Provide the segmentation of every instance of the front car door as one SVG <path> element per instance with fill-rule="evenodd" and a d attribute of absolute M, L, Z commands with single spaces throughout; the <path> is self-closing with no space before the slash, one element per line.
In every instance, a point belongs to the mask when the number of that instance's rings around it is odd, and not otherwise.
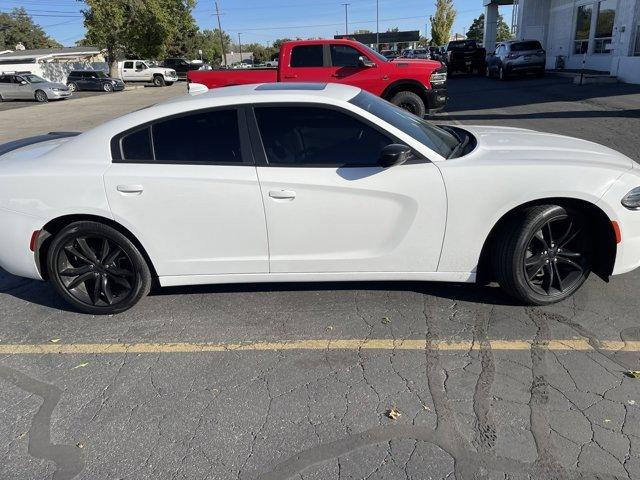
<path fill-rule="evenodd" d="M 112 143 L 113 162 L 104 177 L 108 200 L 115 220 L 127 227 L 137 236 L 149 254 L 163 284 L 180 284 L 180 278 L 190 277 L 186 283 L 215 283 L 211 277 L 220 274 L 268 273 L 268 251 L 263 202 L 244 121 L 236 108 L 225 107 L 179 114 L 136 127 L 115 137 Z"/>
<path fill-rule="evenodd" d="M 382 148 L 399 140 L 350 111 L 324 104 L 275 104 L 271 105 L 255 105 L 249 121 L 259 142 L 254 154 L 259 161 L 258 172 L 266 213 L 270 253 L 270 272 L 275 273 L 302 273 L 395 272 L 436 272 L 444 233 L 446 217 L 446 196 L 440 172 L 434 164 L 421 157 L 400 166 L 384 169 L 376 165 Z"/>
<path fill-rule="evenodd" d="M 339 44 L 330 44 L 330 62 L 329 73 L 332 82 L 352 85 L 378 95 L 382 93 L 382 88 L 385 84 L 383 79 L 384 74 L 380 74 L 380 69 L 374 61 L 363 51 L 361 51 L 349 45 Z M 359 57 L 363 57 L 368 62 L 368 66 L 361 65 L 359 61 Z"/>
<path fill-rule="evenodd" d="M 145 62 L 141 61 L 136 61 L 134 70 L 133 74 L 135 78 L 135 80 L 140 81 L 144 81 L 151 80 L 151 76 L 148 72 L 148 67 Z"/>
<path fill-rule="evenodd" d="M 12 98 L 17 99 L 30 100 L 34 100 L 35 91 L 31 83 L 21 76 L 16 75 L 12 77 L 12 81 L 14 85 L 14 93 Z"/>

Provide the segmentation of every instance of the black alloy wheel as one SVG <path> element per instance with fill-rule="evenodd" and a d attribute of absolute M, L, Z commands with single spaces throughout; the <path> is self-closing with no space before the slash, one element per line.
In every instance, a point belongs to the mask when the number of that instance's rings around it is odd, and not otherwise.
<path fill-rule="evenodd" d="M 505 291 L 522 302 L 531 305 L 545 305 L 555 303 L 569 297 L 579 289 L 588 277 L 592 268 L 594 251 L 589 223 L 585 214 L 557 205 L 540 205 L 521 210 L 502 226 L 501 233 L 493 239 L 492 262 L 495 279 Z"/>
<path fill-rule="evenodd" d="M 148 266 L 136 246 L 118 231 L 105 225 L 93 222 L 77 222 L 66 227 L 55 236 L 49 248 L 47 262 L 49 276 L 58 292 L 71 304 L 83 312 L 97 314 L 110 314 L 122 312 L 132 306 L 149 291 L 151 280 Z"/>
<path fill-rule="evenodd" d="M 529 242 L 523 263 L 527 280 L 531 288 L 539 294 L 550 296 L 560 296 L 566 291 L 575 291 L 584 280 L 585 272 L 589 272 L 591 267 L 590 254 L 588 247 L 581 237 L 585 232 L 584 227 L 578 219 L 567 214 L 564 218 L 555 218 L 548 221 L 538 230 L 534 234 Z"/>

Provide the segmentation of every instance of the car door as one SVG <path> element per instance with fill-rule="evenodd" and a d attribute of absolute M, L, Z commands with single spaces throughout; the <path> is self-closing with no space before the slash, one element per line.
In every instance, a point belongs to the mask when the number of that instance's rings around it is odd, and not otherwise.
<path fill-rule="evenodd" d="M 32 84 L 22 77 L 18 75 L 12 76 L 12 82 L 14 86 L 12 98 L 17 99 L 30 100 L 34 99 L 35 92 Z"/>
<path fill-rule="evenodd" d="M 13 75 L 0 75 L 0 95 L 3 99 L 10 100 L 15 98 L 15 91 L 17 86 L 13 79 Z"/>
<path fill-rule="evenodd" d="M 101 84 L 98 78 L 98 77 L 97 73 L 93 72 L 84 72 L 83 77 L 84 75 L 84 79 L 86 86 L 86 88 L 90 90 L 101 90 Z"/>
<path fill-rule="evenodd" d="M 281 81 L 288 82 L 296 81 L 305 82 L 326 82 L 330 81 L 328 69 L 325 66 L 325 50 L 323 44 L 313 44 L 309 45 L 298 45 L 293 47 L 291 51 L 290 65 L 284 65 L 280 66 L 282 76 Z"/>
<path fill-rule="evenodd" d="M 133 232 L 148 252 L 159 276 L 181 276 L 260 273 L 268 272 L 268 250 L 263 202 L 244 121 L 235 108 L 218 108 L 180 114 L 129 130 L 115 137 L 112 146 L 114 160 L 104 177 L 108 201 L 115 219 Z"/>
<path fill-rule="evenodd" d="M 327 69 L 332 82 L 337 83 L 342 83 L 355 86 L 379 95 L 384 84 L 383 79 L 384 75 L 373 61 L 363 52 L 351 46 L 342 44 L 330 44 L 330 65 Z M 365 66 L 361 65 L 359 61 L 359 57 L 364 57 L 367 62 L 370 62 Z"/>
<path fill-rule="evenodd" d="M 136 61 L 134 68 L 133 75 L 136 81 L 146 81 L 151 80 L 151 76 L 148 71 L 148 66 L 142 61 Z"/>
<path fill-rule="evenodd" d="M 265 208 L 269 241 L 271 272 L 436 272 L 442 243 L 446 217 L 446 196 L 442 179 L 438 169 L 426 159 L 418 158 L 403 165 L 382 169 L 377 163 L 382 147 L 399 141 L 354 114 L 338 108 L 315 104 L 279 105 L 255 105 L 249 122 L 254 122 L 254 134 L 259 140 L 255 154 L 259 161 L 258 172 Z"/>
<path fill-rule="evenodd" d="M 132 81 L 135 79 L 134 70 L 134 62 L 132 61 L 124 61 L 123 63 L 122 76 L 123 80 L 128 81 Z"/>

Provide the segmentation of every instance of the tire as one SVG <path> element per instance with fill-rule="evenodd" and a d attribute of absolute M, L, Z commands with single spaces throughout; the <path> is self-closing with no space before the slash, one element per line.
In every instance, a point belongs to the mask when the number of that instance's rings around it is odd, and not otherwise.
<path fill-rule="evenodd" d="M 48 98 L 46 94 L 43 90 L 37 90 L 34 95 L 35 100 L 40 103 L 46 103 L 48 102 Z"/>
<path fill-rule="evenodd" d="M 501 81 L 505 81 L 508 79 L 508 75 L 506 71 L 503 66 L 501 66 L 499 67 L 498 76 Z"/>
<path fill-rule="evenodd" d="M 486 78 L 490 79 L 492 78 L 492 74 L 491 71 L 490 66 L 487 65 L 485 69 L 485 76 Z"/>
<path fill-rule="evenodd" d="M 408 111 L 421 118 L 425 117 L 426 111 L 426 106 L 423 100 L 417 94 L 410 91 L 401 91 L 392 97 L 391 102 L 395 105 Z"/>
<path fill-rule="evenodd" d="M 593 250 L 588 220 L 579 212 L 556 205 L 542 205 L 521 210 L 505 224 L 494 241 L 491 258 L 494 276 L 504 291 L 518 300 L 529 305 L 548 305 L 564 300 L 577 291 L 589 276 L 593 262 Z"/>
<path fill-rule="evenodd" d="M 0 93 L 0 103 L 4 102 L 4 99 Z"/>
<path fill-rule="evenodd" d="M 170 86 L 174 84 L 174 82 L 167 82 L 169 81 L 165 82 L 166 87 L 167 86 Z"/>
<path fill-rule="evenodd" d="M 67 86 L 71 92 L 77 92 L 78 90 L 77 84 L 73 83 L 75 82 L 71 82 L 67 84 Z"/>
<path fill-rule="evenodd" d="M 103 91 L 108 92 L 108 93 L 113 92 L 113 87 L 111 83 L 104 83 L 102 89 L 103 87 Z"/>
<path fill-rule="evenodd" d="M 163 76 L 161 75 L 155 75 L 153 78 L 153 84 L 157 87 L 164 87 L 165 85 L 165 81 Z"/>
<path fill-rule="evenodd" d="M 66 302 L 81 312 L 100 315 L 121 313 L 134 306 L 140 299 L 148 294 L 152 281 L 149 267 L 139 250 L 128 238 L 110 226 L 90 221 L 80 221 L 68 225 L 54 236 L 47 253 L 47 270 L 49 278 L 58 294 L 62 296 Z"/>

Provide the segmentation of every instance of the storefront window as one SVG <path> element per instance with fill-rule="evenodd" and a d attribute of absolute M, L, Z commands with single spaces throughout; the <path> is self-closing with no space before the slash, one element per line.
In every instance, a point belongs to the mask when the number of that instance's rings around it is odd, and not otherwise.
<path fill-rule="evenodd" d="M 584 5 L 577 8 L 576 31 L 575 33 L 574 54 L 583 54 L 588 52 L 589 41 L 591 29 L 593 5 Z"/>
<path fill-rule="evenodd" d="M 596 29 L 594 42 L 594 53 L 611 53 L 612 40 L 616 9 L 617 0 L 605 0 L 598 3 L 598 13 L 596 25 Z"/>

